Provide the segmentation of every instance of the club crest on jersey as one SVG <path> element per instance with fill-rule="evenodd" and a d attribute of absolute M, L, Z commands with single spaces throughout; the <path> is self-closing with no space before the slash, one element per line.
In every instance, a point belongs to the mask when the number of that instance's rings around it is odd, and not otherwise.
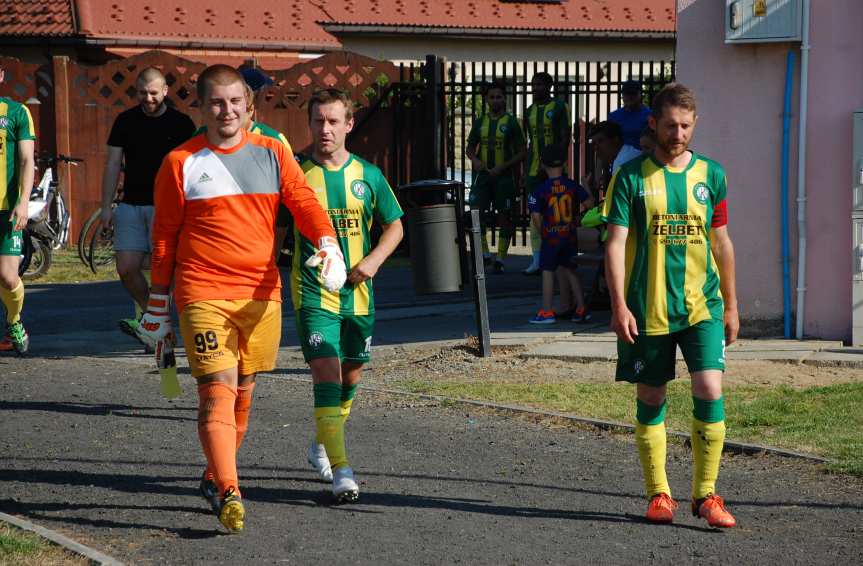
<path fill-rule="evenodd" d="M 553 118 L 553 110 L 548 110 L 546 113 L 546 117 L 549 119 Z"/>
<path fill-rule="evenodd" d="M 506 133 L 508 130 L 508 126 L 504 124 L 500 125 L 499 129 L 501 133 Z"/>
<path fill-rule="evenodd" d="M 367 191 L 368 186 L 365 181 L 361 180 L 354 180 L 351 184 L 350 188 L 352 193 L 355 197 L 359 199 L 363 199 Z"/>
<path fill-rule="evenodd" d="M 324 342 L 324 338 L 322 334 L 317 331 L 313 331 L 308 338 L 308 342 L 311 347 L 316 349 L 320 347 Z"/>
<path fill-rule="evenodd" d="M 706 184 L 699 182 L 693 188 L 693 195 L 696 200 L 701 204 L 705 204 L 708 200 L 709 196 L 709 190 Z"/>

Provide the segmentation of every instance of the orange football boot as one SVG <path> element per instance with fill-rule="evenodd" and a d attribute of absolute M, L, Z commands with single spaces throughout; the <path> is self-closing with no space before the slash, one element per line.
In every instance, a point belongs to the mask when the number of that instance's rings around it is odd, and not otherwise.
<path fill-rule="evenodd" d="M 731 528 L 736 525 L 736 521 L 732 514 L 726 508 L 723 500 L 719 495 L 711 494 L 705 498 L 692 502 L 692 512 L 694 516 L 705 518 L 710 526 L 716 528 Z"/>
<path fill-rule="evenodd" d="M 646 515 L 646 519 L 651 523 L 664 524 L 672 523 L 674 511 L 677 509 L 678 505 L 667 493 L 660 493 L 651 498 Z"/>

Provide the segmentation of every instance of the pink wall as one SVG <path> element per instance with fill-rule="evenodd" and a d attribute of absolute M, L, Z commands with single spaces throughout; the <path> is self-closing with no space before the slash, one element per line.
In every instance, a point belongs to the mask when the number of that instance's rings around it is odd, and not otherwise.
<path fill-rule="evenodd" d="M 858 0 L 814 0 L 812 4 L 810 32 L 809 105 L 807 129 L 807 191 L 809 211 L 807 217 L 807 296 L 805 314 L 805 333 L 815 336 L 849 339 L 851 331 L 851 226 L 850 222 L 852 173 L 852 113 L 863 106 L 863 3 Z"/>
<path fill-rule="evenodd" d="M 678 0 L 677 80 L 696 90 L 699 117 L 693 147 L 725 165 L 729 180 L 730 229 L 737 253 L 740 310 L 743 320 L 782 320 L 782 284 L 780 211 L 780 179 L 783 94 L 787 51 L 793 48 L 796 60 L 792 113 L 790 192 L 792 307 L 796 304 L 797 241 L 796 226 L 796 121 L 799 109 L 799 43 L 724 44 L 724 2 L 720 0 Z M 807 181 L 809 197 L 805 334 L 827 339 L 850 339 L 850 227 L 851 113 L 863 105 L 863 37 L 856 28 L 863 20 L 863 3 L 858 0 L 813 0 L 812 12 L 809 91 Z"/>

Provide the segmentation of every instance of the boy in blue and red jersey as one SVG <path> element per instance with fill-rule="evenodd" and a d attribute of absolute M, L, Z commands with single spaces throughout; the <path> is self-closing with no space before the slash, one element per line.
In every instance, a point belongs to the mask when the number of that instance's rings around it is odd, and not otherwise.
<path fill-rule="evenodd" d="M 561 282 L 567 277 L 576 307 L 573 322 L 584 322 L 590 319 L 590 314 L 586 311 L 582 290 L 576 271 L 576 264 L 573 259 L 578 253 L 575 213 L 590 207 L 591 199 L 585 188 L 563 174 L 565 155 L 564 150 L 555 144 L 543 148 L 541 159 L 548 179 L 537 187 L 527 201 L 533 225 L 541 232 L 540 268 L 542 272 L 543 303 L 542 308 L 529 322 L 537 324 L 549 324 L 557 321 L 552 305 L 555 272 Z"/>

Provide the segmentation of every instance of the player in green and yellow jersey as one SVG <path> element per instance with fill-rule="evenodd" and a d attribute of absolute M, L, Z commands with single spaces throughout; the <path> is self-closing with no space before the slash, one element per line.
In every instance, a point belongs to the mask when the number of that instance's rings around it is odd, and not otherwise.
<path fill-rule="evenodd" d="M 687 149 L 697 120 L 694 94 L 681 84 L 670 84 L 655 96 L 650 123 L 657 136 L 655 152 L 628 161 L 612 177 L 602 215 L 607 218 L 609 235 L 606 246 L 606 273 L 612 304 L 612 328 L 618 336 L 617 379 L 637 383 L 637 415 L 636 438 L 649 502 L 647 520 L 658 523 L 671 523 L 676 506 L 665 474 L 666 436 L 664 421 L 666 409 L 666 383 L 675 377 L 676 347 L 680 347 L 690 372 L 694 405 L 691 435 L 693 454 L 692 513 L 706 519 L 711 527 L 731 528 L 737 523 L 715 491 L 725 434 L 722 380 L 725 364 L 725 347 L 736 340 L 739 327 L 735 281 L 734 250 L 727 230 L 726 175 L 720 164 Z"/>
<path fill-rule="evenodd" d="M 494 272 L 503 273 L 504 261 L 514 232 L 513 213 L 517 195 L 515 180 L 516 167 L 525 157 L 525 141 L 523 133 L 516 118 L 506 110 L 505 83 L 496 80 L 487 89 L 484 97 L 489 111 L 473 122 L 467 141 L 465 154 L 471 160 L 473 171 L 473 182 L 469 197 L 469 205 L 484 212 L 490 208 L 496 211 L 500 228 L 497 258 L 494 263 Z M 483 231 L 483 255 L 488 253 L 486 239 Z"/>
<path fill-rule="evenodd" d="M 369 361 L 374 323 L 374 301 L 372 280 L 383 262 L 396 248 L 403 236 L 402 211 L 391 188 L 379 168 L 350 153 L 345 146 L 346 137 L 353 127 L 353 102 L 339 89 L 326 89 L 315 94 L 308 104 L 314 154 L 300 164 L 310 185 L 314 189 L 320 203 L 330 216 L 349 270 L 347 282 L 339 292 L 326 292 L 315 272 L 302 268 L 317 252 L 315 245 L 296 232 L 292 278 L 292 294 L 300 343 L 312 373 L 317 434 L 309 449 L 308 459 L 323 481 L 332 481 L 333 494 L 338 501 L 355 501 L 358 497 L 358 488 L 346 454 L 344 429 L 361 375 L 363 365 Z M 374 221 L 382 225 L 382 233 L 376 246 L 372 247 L 370 232 Z"/>
<path fill-rule="evenodd" d="M 29 338 L 20 319 L 24 300 L 24 286 L 18 272 L 23 243 L 23 231 L 28 221 L 28 203 L 34 180 L 34 150 L 35 130 L 33 120 L 26 106 L 5 97 L 0 97 L 0 299 L 5 307 L 7 327 L 5 337 L 0 343 L 0 351 L 14 350 L 20 355 L 28 350 Z M 0 66 L 0 83 L 5 78 L 5 71 Z"/>
<path fill-rule="evenodd" d="M 525 186 L 527 195 L 532 194 L 544 179 L 544 173 L 541 161 L 541 155 L 544 148 L 550 145 L 557 145 L 566 153 L 571 139 L 571 113 L 569 105 L 562 100 L 552 98 L 550 94 L 555 81 L 548 72 L 536 72 L 532 78 L 531 83 L 533 102 L 527 109 L 523 118 L 524 129 L 528 138 L 528 149 L 525 172 Z M 531 223 L 530 229 L 532 252 L 532 263 L 523 272 L 528 275 L 540 273 L 539 258 L 541 243 L 541 237 L 538 229 Z"/>

